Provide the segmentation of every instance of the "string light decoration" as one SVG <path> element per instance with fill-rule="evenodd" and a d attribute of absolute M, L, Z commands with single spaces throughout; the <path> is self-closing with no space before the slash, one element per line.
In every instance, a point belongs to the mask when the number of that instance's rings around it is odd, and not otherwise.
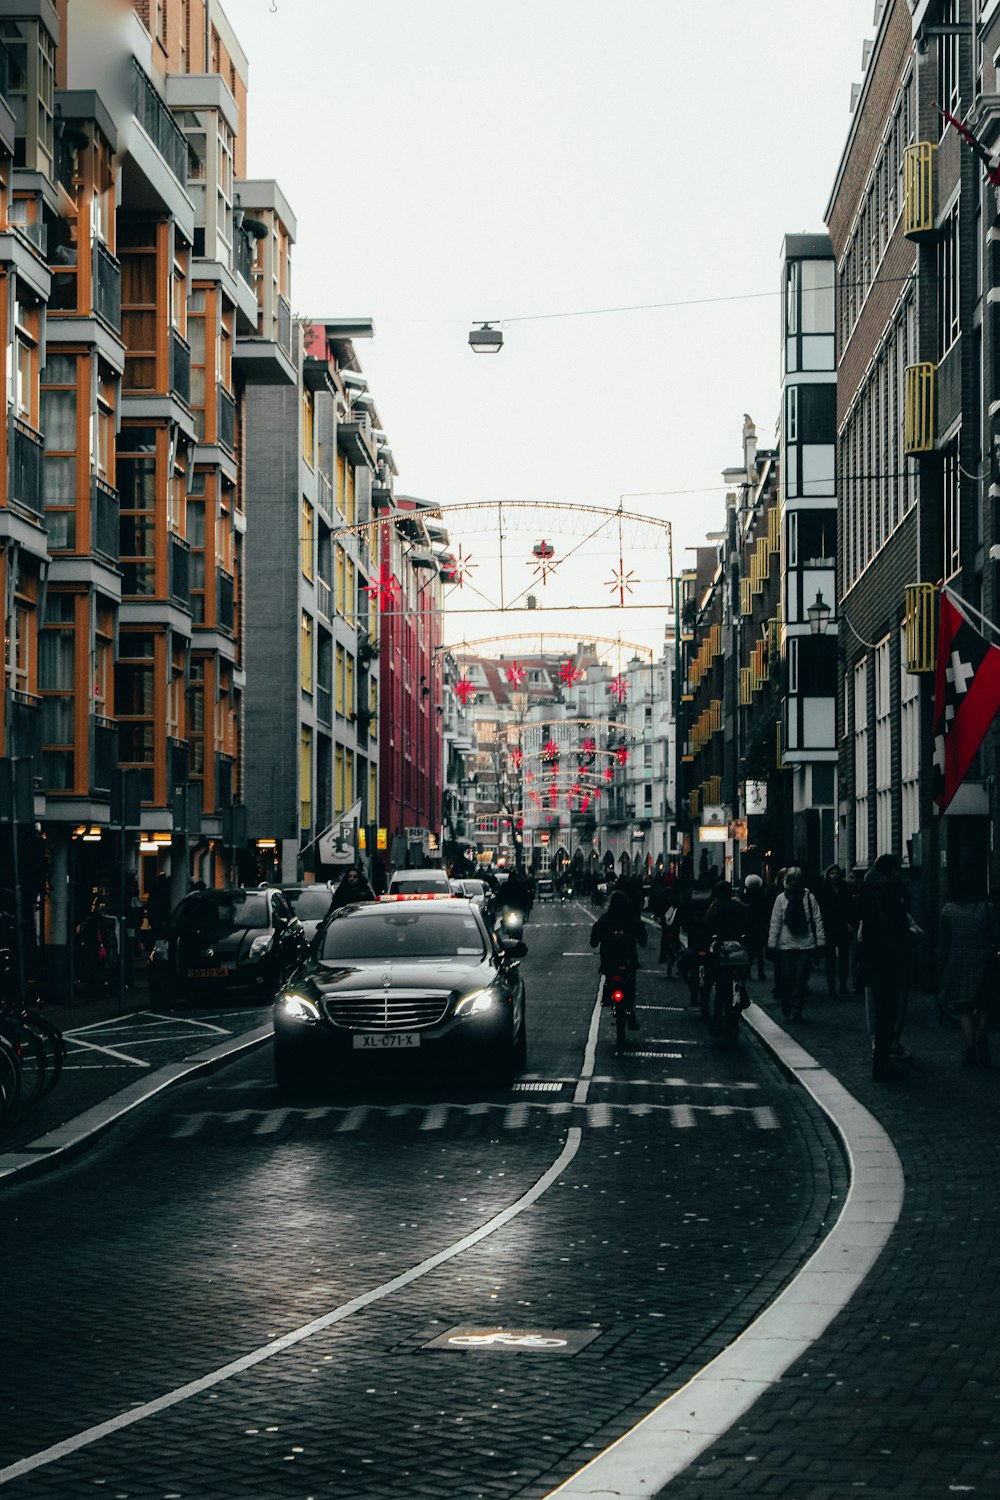
<path fill-rule="evenodd" d="M 611 681 L 609 685 L 609 691 L 619 704 L 625 704 L 628 694 L 628 687 L 627 682 L 622 674 L 618 674 Z"/>
<path fill-rule="evenodd" d="M 633 584 L 640 582 L 633 570 L 628 570 L 624 567 L 624 563 L 620 561 L 619 569 L 613 570 L 612 578 L 606 585 L 613 594 L 617 593 L 619 606 L 624 608 L 625 596 L 633 592 Z"/>

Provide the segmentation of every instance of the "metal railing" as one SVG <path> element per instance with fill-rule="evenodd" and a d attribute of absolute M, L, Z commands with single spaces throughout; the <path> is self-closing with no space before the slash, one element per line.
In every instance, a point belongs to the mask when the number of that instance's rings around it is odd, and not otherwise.
<path fill-rule="evenodd" d="M 162 99 L 136 59 L 131 58 L 130 105 L 135 116 L 181 185 L 186 185 L 187 149 L 185 136 Z"/>
<path fill-rule="evenodd" d="M 169 556 L 168 579 L 169 595 L 172 600 L 185 605 L 189 605 L 189 548 L 187 543 L 175 534 L 169 537 Z"/>
<path fill-rule="evenodd" d="M 216 622 L 219 629 L 232 633 L 235 625 L 235 586 L 234 579 L 222 570 L 217 568 L 216 609 Z"/>
<path fill-rule="evenodd" d="M 121 332 L 121 272 L 120 263 L 100 240 L 95 240 L 93 251 L 93 301 L 95 314 L 115 332 Z"/>
<path fill-rule="evenodd" d="M 11 689 L 8 693 L 7 725 L 8 729 L 8 756 L 40 758 L 43 744 L 42 723 L 42 699 L 35 695 Z"/>
<path fill-rule="evenodd" d="M 236 274 L 240 276 L 248 286 L 253 287 L 253 279 L 255 244 L 254 239 L 240 228 L 235 228 L 233 236 L 233 264 Z"/>
<path fill-rule="evenodd" d="M 279 295 L 277 301 L 277 322 L 278 344 L 286 355 L 291 356 L 291 332 L 292 328 L 291 307 L 287 299 Z"/>
<path fill-rule="evenodd" d="M 231 453 L 235 453 L 235 436 L 236 406 L 234 398 L 221 385 L 218 389 L 217 412 L 217 441 L 228 449 Z"/>
<path fill-rule="evenodd" d="M 12 415 L 8 420 L 9 481 L 8 499 L 18 503 L 40 518 L 44 513 L 42 476 L 44 457 L 44 443 L 42 437 L 29 426 Z"/>
<path fill-rule="evenodd" d="M 119 507 L 117 491 L 96 476 L 91 479 L 91 550 L 116 563 L 119 556 Z"/>
<path fill-rule="evenodd" d="M 175 329 L 171 328 L 169 347 L 169 390 L 187 405 L 190 403 L 190 347 L 184 338 Z"/>
<path fill-rule="evenodd" d="M 315 583 L 316 597 L 316 603 L 318 612 L 328 618 L 331 618 L 332 598 L 332 589 L 330 583 L 318 576 Z"/>
<path fill-rule="evenodd" d="M 92 793 L 110 793 L 114 774 L 118 767 L 118 728 L 114 722 L 92 714 L 91 719 L 91 742 L 92 746 L 90 788 Z"/>

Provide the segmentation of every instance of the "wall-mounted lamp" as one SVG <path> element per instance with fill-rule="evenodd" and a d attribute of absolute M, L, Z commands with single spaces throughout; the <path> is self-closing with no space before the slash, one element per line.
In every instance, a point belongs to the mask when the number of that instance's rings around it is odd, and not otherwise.
<path fill-rule="evenodd" d="M 499 352 L 503 344 L 503 335 L 501 329 L 493 327 L 490 322 L 484 322 L 470 330 L 468 341 L 474 352 L 484 354 L 494 354 Z"/>
<path fill-rule="evenodd" d="M 822 593 L 818 591 L 816 599 L 807 609 L 807 614 L 810 626 L 810 630 L 813 635 L 825 635 L 832 612 L 830 607 L 823 599 Z"/>

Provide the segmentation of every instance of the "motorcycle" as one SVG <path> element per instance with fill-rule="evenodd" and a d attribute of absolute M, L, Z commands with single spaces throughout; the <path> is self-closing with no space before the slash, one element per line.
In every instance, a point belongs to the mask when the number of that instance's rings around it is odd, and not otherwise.
<path fill-rule="evenodd" d="M 502 939 L 516 941 L 521 939 L 523 933 L 525 917 L 523 910 L 517 907 L 504 905 L 501 910 L 499 930 Z"/>
<path fill-rule="evenodd" d="M 570 902 L 573 898 L 573 888 L 565 884 L 560 891 L 560 898 L 562 902 Z"/>
<path fill-rule="evenodd" d="M 593 901 L 595 906 L 602 907 L 605 905 L 607 894 L 607 884 L 602 881 L 596 884 L 594 891 Z"/>
<path fill-rule="evenodd" d="M 740 1015 L 751 1004 L 746 987 L 751 965 L 750 954 L 742 942 L 729 940 L 719 942 L 713 951 L 716 969 L 715 988 L 715 1000 L 712 1024 L 713 1034 L 729 1045 L 735 1046 L 738 1041 Z"/>

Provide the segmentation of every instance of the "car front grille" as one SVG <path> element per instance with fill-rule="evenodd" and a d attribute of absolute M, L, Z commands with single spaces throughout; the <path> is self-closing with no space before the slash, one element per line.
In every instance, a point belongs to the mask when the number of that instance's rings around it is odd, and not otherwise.
<path fill-rule="evenodd" d="M 394 991 L 387 994 L 382 992 L 369 995 L 353 995 L 329 998 L 326 1003 L 327 1016 L 335 1024 L 342 1027 L 369 1031 L 411 1030 L 431 1027 L 443 1020 L 447 1012 L 448 997 L 406 992 Z"/>

